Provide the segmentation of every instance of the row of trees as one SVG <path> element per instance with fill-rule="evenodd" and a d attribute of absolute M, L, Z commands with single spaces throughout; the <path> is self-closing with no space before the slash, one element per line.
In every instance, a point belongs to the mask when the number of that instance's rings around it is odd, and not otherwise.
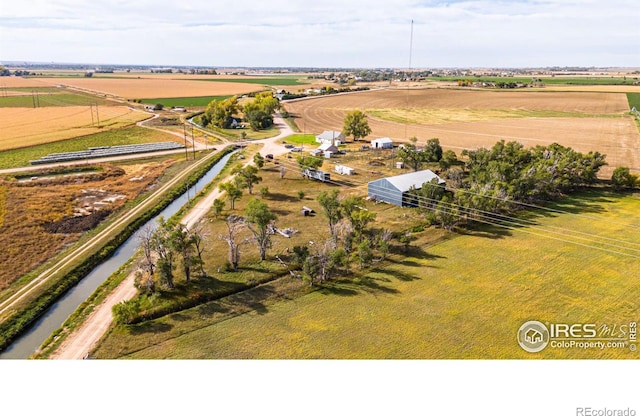
<path fill-rule="evenodd" d="M 444 227 L 450 228 L 469 219 L 479 218 L 485 213 L 508 213 L 519 208 L 519 203 L 538 203 L 556 198 L 573 190 L 577 187 L 596 183 L 598 170 L 606 164 L 605 155 L 598 152 L 580 153 L 570 148 L 555 144 L 527 149 L 520 143 L 499 141 L 490 149 L 465 150 L 461 154 L 467 157 L 463 172 L 453 169 L 446 173 L 450 190 L 446 190 L 435 182 L 422 185 L 421 189 L 411 191 L 417 206 L 430 210 L 432 219 Z M 458 189 L 452 189 L 452 184 L 456 184 Z"/>
<path fill-rule="evenodd" d="M 211 125 L 215 127 L 228 129 L 232 127 L 235 116 L 242 112 L 244 121 L 248 122 L 251 128 L 256 131 L 268 128 L 273 125 L 273 116 L 279 107 L 279 101 L 269 91 L 265 91 L 256 95 L 253 100 L 243 105 L 238 104 L 238 97 L 234 96 L 223 100 L 212 100 L 208 105 L 205 111 L 200 117 L 201 124 L 205 127 Z"/>

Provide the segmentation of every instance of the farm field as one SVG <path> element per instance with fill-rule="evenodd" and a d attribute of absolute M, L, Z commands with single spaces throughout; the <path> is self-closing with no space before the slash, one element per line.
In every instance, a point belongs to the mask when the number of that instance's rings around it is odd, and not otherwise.
<path fill-rule="evenodd" d="M 284 103 L 285 107 L 295 118 L 298 127 L 304 124 L 306 132 L 318 133 L 330 129 L 341 130 L 345 114 L 354 109 L 360 109 L 369 115 L 369 124 L 372 130 L 369 139 L 386 136 L 399 141 L 405 141 L 414 136 L 418 138 L 418 144 L 436 136 L 443 147 L 458 151 L 485 146 L 489 147 L 499 140 L 517 141 L 527 146 L 557 142 L 582 152 L 597 151 L 606 154 L 609 166 L 602 169 L 601 174 L 608 177 L 615 166 L 640 166 L 640 135 L 632 117 L 627 115 L 630 107 L 625 93 L 504 91 L 445 89 L 392 89 Z"/>
<path fill-rule="evenodd" d="M 522 351 L 516 341 L 517 329 L 529 319 L 544 322 L 592 322 L 598 325 L 621 325 L 637 319 L 636 300 L 640 294 L 632 271 L 640 267 L 637 243 L 640 232 L 640 222 L 635 214 L 640 207 L 639 194 L 622 196 L 600 191 L 589 191 L 553 206 L 561 212 L 538 212 L 530 217 L 538 225 L 512 230 L 484 228 L 478 231 L 441 237 L 442 230 L 426 229 L 412 245 L 416 248 L 407 256 L 393 255 L 387 263 L 373 268 L 360 280 L 335 282 L 319 290 L 283 299 L 261 301 L 241 309 L 231 299 L 214 302 L 125 330 L 121 328 L 111 333 L 97 351 L 96 358 L 163 359 L 541 359 L 637 359 L 637 354 L 627 348 L 594 350 L 548 348 L 536 355 Z M 405 210 L 384 206 L 380 214 L 389 219 Z M 628 249 L 614 248 L 600 244 L 607 239 Z"/>
<path fill-rule="evenodd" d="M 32 108 L 16 107 L 0 108 L 0 151 L 25 147 L 54 142 L 114 129 L 133 124 L 138 121 L 152 117 L 149 113 L 134 110 L 126 106 L 101 106 L 97 109 L 89 106 L 61 106 L 57 107 L 46 107 Z"/>
<path fill-rule="evenodd" d="M 207 79 L 176 79 L 156 76 L 139 77 L 81 77 L 53 78 L 31 78 L 24 80 L 13 77 L 0 86 L 9 87 L 53 87 L 61 85 L 100 94 L 128 99 L 143 99 L 160 97 L 171 98 L 233 95 L 244 94 L 260 90 L 260 85 L 250 82 L 243 82 L 239 80 L 223 82 L 203 82 Z"/>
<path fill-rule="evenodd" d="M 176 136 L 161 131 L 148 129 L 136 126 L 131 126 L 87 135 L 80 137 L 76 137 L 59 141 L 10 150 L 0 151 L 0 169 L 4 169 L 28 166 L 30 161 L 52 153 L 61 153 L 75 151 L 86 150 L 91 147 L 150 143 L 164 141 L 176 141 Z"/>

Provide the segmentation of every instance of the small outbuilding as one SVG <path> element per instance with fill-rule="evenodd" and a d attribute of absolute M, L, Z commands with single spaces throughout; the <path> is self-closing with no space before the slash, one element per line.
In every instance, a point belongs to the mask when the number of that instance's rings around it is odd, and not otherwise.
<path fill-rule="evenodd" d="M 328 143 L 335 145 L 345 144 L 346 140 L 345 136 L 340 131 L 336 131 L 328 130 L 316 136 L 316 142 L 321 144 Z"/>
<path fill-rule="evenodd" d="M 374 181 L 368 182 L 368 197 L 373 200 L 387 202 L 399 206 L 414 206 L 407 194 L 411 188 L 420 189 L 426 183 L 431 182 L 434 178 L 438 180 L 438 185 L 444 185 L 445 181 L 429 169 L 410 173 L 391 177 L 384 178 Z"/>
<path fill-rule="evenodd" d="M 393 147 L 393 142 L 390 138 L 386 137 L 381 138 L 375 139 L 371 141 L 371 147 L 374 149 L 392 149 Z"/>
<path fill-rule="evenodd" d="M 334 169 L 336 173 L 343 175 L 353 175 L 355 170 L 353 168 L 342 165 L 336 165 Z"/>

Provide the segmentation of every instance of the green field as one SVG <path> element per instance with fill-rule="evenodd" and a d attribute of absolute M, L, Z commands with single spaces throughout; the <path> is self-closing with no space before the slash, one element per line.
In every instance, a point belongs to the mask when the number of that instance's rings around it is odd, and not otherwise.
<path fill-rule="evenodd" d="M 562 212 L 543 211 L 527 215 L 538 224 L 513 230 L 491 228 L 440 237 L 442 230 L 428 229 L 420 234 L 409 257 L 396 252 L 387 262 L 371 268 L 363 278 L 335 282 L 312 292 L 302 290 L 286 299 L 251 292 L 245 296 L 253 301 L 243 304 L 231 299 L 214 302 L 137 326 L 120 328 L 107 338 L 107 344 L 129 345 L 127 359 L 170 359 L 206 358 L 313 359 L 317 358 L 426 359 L 486 358 L 507 359 L 544 358 L 562 359 L 579 358 L 639 358 L 628 349 L 585 350 L 548 348 L 537 354 L 527 353 L 516 344 L 517 329 L 526 321 L 623 325 L 638 320 L 637 303 L 640 292 L 635 271 L 640 269 L 640 218 L 636 214 L 640 208 L 640 197 L 636 195 L 618 195 L 592 190 L 553 206 Z M 101 358 L 118 358 L 121 354 L 103 350 Z M 269 286 L 263 292 L 277 292 L 278 288 Z"/>
<path fill-rule="evenodd" d="M 220 82 L 239 83 L 252 84 L 276 86 L 286 86 L 307 85 L 309 82 L 302 81 L 300 76 L 285 76 L 281 77 L 269 77 L 243 78 L 245 79 L 237 78 L 217 78 L 195 79 L 191 78 L 183 80 L 194 80 L 208 82 Z"/>
<path fill-rule="evenodd" d="M 639 111 L 640 111 L 640 93 L 627 93 L 627 98 L 629 103 L 629 107 L 630 109 L 634 107 Z"/>
<path fill-rule="evenodd" d="M 81 137 L 24 148 L 0 152 L 0 169 L 5 169 L 26 166 L 30 165 L 30 161 L 52 153 L 58 153 L 85 150 L 91 147 L 149 143 L 163 141 L 175 141 L 177 138 L 169 134 L 134 126 L 131 127 L 109 131 Z"/>
<path fill-rule="evenodd" d="M 527 84 L 531 83 L 533 79 L 541 79 L 543 83 L 551 85 L 633 85 L 637 78 L 607 77 L 565 77 L 561 76 L 555 77 L 536 76 L 520 77 L 484 77 L 462 76 L 460 77 L 448 76 L 442 77 L 428 77 L 427 80 L 438 81 L 445 81 L 449 82 L 461 80 L 466 80 L 474 82 L 484 82 L 497 83 L 501 82 L 510 83 L 510 82 Z"/>
<path fill-rule="evenodd" d="M 68 92 L 56 89 L 47 88 L 45 89 L 31 89 L 24 91 L 27 95 L 9 96 L 0 96 L 0 108 L 11 107 L 25 107 L 30 108 L 47 107 L 82 106 L 97 105 L 118 105 L 118 103 L 100 98 L 79 93 Z"/>
<path fill-rule="evenodd" d="M 186 107 L 205 107 L 213 100 L 224 100 L 230 97 L 230 95 L 226 95 L 222 96 L 213 96 L 191 97 L 182 97 L 160 98 L 141 99 L 141 102 L 147 104 L 156 104 L 160 103 L 164 105 L 164 107 L 175 107 L 179 106 Z"/>

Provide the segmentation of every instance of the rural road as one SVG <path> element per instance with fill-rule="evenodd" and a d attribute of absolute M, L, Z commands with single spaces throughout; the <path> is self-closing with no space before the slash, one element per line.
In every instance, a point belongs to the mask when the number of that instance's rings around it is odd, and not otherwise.
<path fill-rule="evenodd" d="M 58 348 L 51 354 L 50 359 L 82 359 L 87 357 L 89 352 L 106 332 L 113 321 L 111 311 L 113 306 L 119 302 L 133 298 L 137 292 L 133 285 L 134 273 L 131 273 L 87 318 L 75 331 L 68 335 Z M 274 125 L 280 129 L 280 134 L 271 138 L 254 141 L 252 143 L 262 143 L 261 155 L 271 154 L 280 155 L 289 151 L 277 141 L 294 133 L 287 123 L 277 113 L 274 118 Z M 221 196 L 220 190 L 216 188 L 203 198 L 190 210 L 186 213 L 181 222 L 188 227 L 192 227 L 200 221 L 210 209 L 215 199 Z"/>

